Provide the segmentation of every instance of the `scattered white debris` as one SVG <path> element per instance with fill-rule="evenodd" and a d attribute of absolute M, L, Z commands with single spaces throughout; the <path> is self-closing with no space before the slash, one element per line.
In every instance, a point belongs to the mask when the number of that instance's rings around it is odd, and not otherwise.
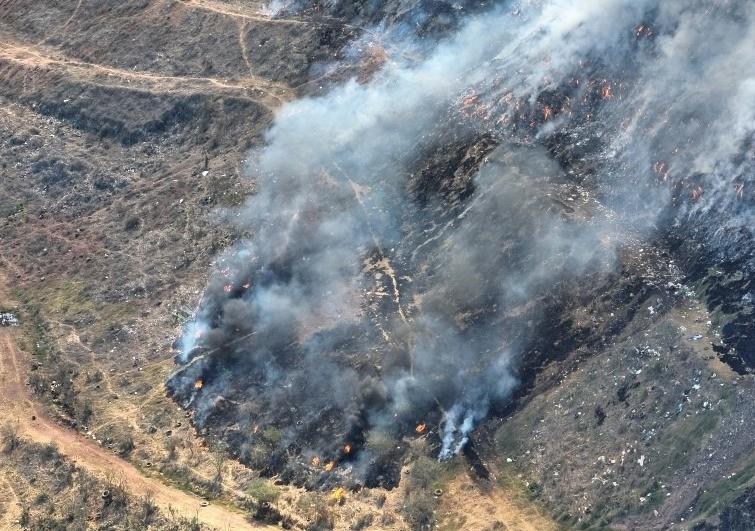
<path fill-rule="evenodd" d="M 10 313 L 0 313 L 0 326 L 18 326 L 19 324 L 18 318 L 14 314 Z"/>
<path fill-rule="evenodd" d="M 637 460 L 638 464 L 642 467 L 644 467 L 645 457 L 644 455 L 640 455 L 642 456 Z"/>
<path fill-rule="evenodd" d="M 202 172 L 202 176 L 205 177 L 209 174 L 209 171 L 205 170 L 203 171 Z"/>

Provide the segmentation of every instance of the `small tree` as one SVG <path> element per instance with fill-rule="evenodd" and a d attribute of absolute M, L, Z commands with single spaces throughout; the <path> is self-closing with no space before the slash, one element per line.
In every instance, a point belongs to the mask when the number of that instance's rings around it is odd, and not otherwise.
<path fill-rule="evenodd" d="M 222 490 L 223 471 L 224 469 L 226 457 L 225 452 L 225 447 L 221 444 L 216 444 L 212 453 L 212 462 L 214 470 L 214 474 L 211 486 L 214 494 L 219 494 Z"/>

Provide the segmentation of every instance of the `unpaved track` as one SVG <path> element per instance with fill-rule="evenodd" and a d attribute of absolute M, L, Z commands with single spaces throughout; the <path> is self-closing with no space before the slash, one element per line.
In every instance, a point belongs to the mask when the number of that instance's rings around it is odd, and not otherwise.
<path fill-rule="evenodd" d="M 284 24 L 305 25 L 306 22 L 295 19 L 289 19 L 273 18 L 261 12 L 259 5 L 257 9 L 251 8 L 246 8 L 226 3 L 209 0 L 177 0 L 181 3 L 190 8 L 210 11 L 222 15 L 246 20 L 277 24 Z"/>
<path fill-rule="evenodd" d="M 259 77 L 252 76 L 251 71 L 246 78 L 235 80 L 207 77 L 189 77 L 160 75 L 155 73 L 122 69 L 78 60 L 64 55 L 52 49 L 19 42 L 0 36 L 0 64 L 14 64 L 35 71 L 47 69 L 93 85 L 111 84 L 115 86 L 126 86 L 121 83 L 137 83 L 141 88 L 155 92 L 165 92 L 183 90 L 215 93 L 225 91 L 238 94 L 254 93 L 259 102 L 275 108 L 291 97 L 291 89 L 282 84 Z"/>
<path fill-rule="evenodd" d="M 16 347 L 17 329 L 0 327 L 0 419 L 16 423 L 21 435 L 40 443 L 54 442 L 62 453 L 78 465 L 101 477 L 106 477 L 119 482 L 133 494 L 139 496 L 150 493 L 158 506 L 165 511 L 170 507 L 179 515 L 188 518 L 196 517 L 204 524 L 220 530 L 241 530 L 262 528 L 250 524 L 243 515 L 213 504 L 202 508 L 200 498 L 169 486 L 155 479 L 143 476 L 135 467 L 85 438 L 76 431 L 63 427 L 46 416 L 42 408 L 34 402 L 25 384 L 28 361 L 25 354 Z M 0 303 L 8 302 L 3 295 L 2 277 L 0 277 Z"/>

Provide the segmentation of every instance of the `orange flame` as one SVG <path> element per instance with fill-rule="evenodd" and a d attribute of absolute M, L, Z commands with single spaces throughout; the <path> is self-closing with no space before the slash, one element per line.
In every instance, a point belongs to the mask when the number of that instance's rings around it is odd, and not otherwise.
<path fill-rule="evenodd" d="M 600 95 L 603 100 L 609 100 L 613 98 L 613 93 L 612 88 L 610 84 L 606 83 L 601 87 L 600 91 Z"/>
<path fill-rule="evenodd" d="M 352 446 L 350 444 L 346 444 L 344 447 L 344 453 L 348 455 L 349 454 L 350 454 L 352 450 Z"/>
<path fill-rule="evenodd" d="M 695 202 L 699 200 L 702 196 L 703 195 L 703 191 L 702 187 L 698 186 L 697 186 L 692 190 L 691 194 L 692 200 Z"/>
<path fill-rule="evenodd" d="M 421 434 L 425 432 L 427 428 L 427 426 L 425 423 L 421 423 L 417 425 L 415 429 L 416 433 Z"/>
<path fill-rule="evenodd" d="M 320 465 L 320 458 L 316 456 L 312 458 L 311 463 L 312 466 L 317 467 Z"/>
<path fill-rule="evenodd" d="M 545 106 L 543 109 L 543 117 L 544 121 L 546 121 L 553 117 L 554 113 L 553 109 L 549 106 Z"/>
<path fill-rule="evenodd" d="M 462 107 L 466 109 L 475 105 L 479 102 L 479 98 L 480 97 L 475 94 L 471 94 L 462 98 Z"/>
<path fill-rule="evenodd" d="M 203 380 L 199 379 L 195 381 L 194 386 L 195 389 L 200 389 L 202 388 L 204 384 Z"/>
<path fill-rule="evenodd" d="M 326 472 L 329 472 L 333 470 L 335 466 L 335 462 L 334 461 L 330 461 L 323 466 L 325 467 L 323 467 Z"/>

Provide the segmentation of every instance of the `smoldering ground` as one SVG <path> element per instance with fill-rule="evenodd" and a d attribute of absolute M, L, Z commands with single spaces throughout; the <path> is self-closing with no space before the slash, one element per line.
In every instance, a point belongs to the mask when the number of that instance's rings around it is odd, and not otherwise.
<path fill-rule="evenodd" d="M 267 135 L 265 146 L 251 154 L 248 171 L 260 190 L 229 218 L 254 235 L 221 256 L 195 316 L 180 340 L 179 368 L 167 384 L 179 403 L 194 410 L 194 424 L 227 440 L 245 461 L 300 481 L 303 471 L 322 482 L 324 466 L 334 477 L 389 484 L 401 438 L 429 422 L 440 459 L 457 454 L 478 422 L 509 398 L 545 307 L 580 283 L 604 278 L 623 239 L 651 235 L 660 219 L 676 222 L 716 211 L 716 222 L 745 226 L 751 199 L 736 187 L 751 178 L 753 115 L 745 103 L 752 81 L 753 5 L 747 2 L 551 1 L 505 3 L 482 16 L 470 17 L 457 33 L 432 46 L 420 62 L 391 57 L 367 84 L 349 80 L 324 94 L 285 105 Z M 417 181 L 422 162 L 448 144 L 473 146 L 486 134 L 486 154 L 463 167 L 443 167 Z M 451 181 L 463 181 L 463 193 L 448 195 L 441 191 Z M 713 44 L 702 32 L 721 36 Z"/>

